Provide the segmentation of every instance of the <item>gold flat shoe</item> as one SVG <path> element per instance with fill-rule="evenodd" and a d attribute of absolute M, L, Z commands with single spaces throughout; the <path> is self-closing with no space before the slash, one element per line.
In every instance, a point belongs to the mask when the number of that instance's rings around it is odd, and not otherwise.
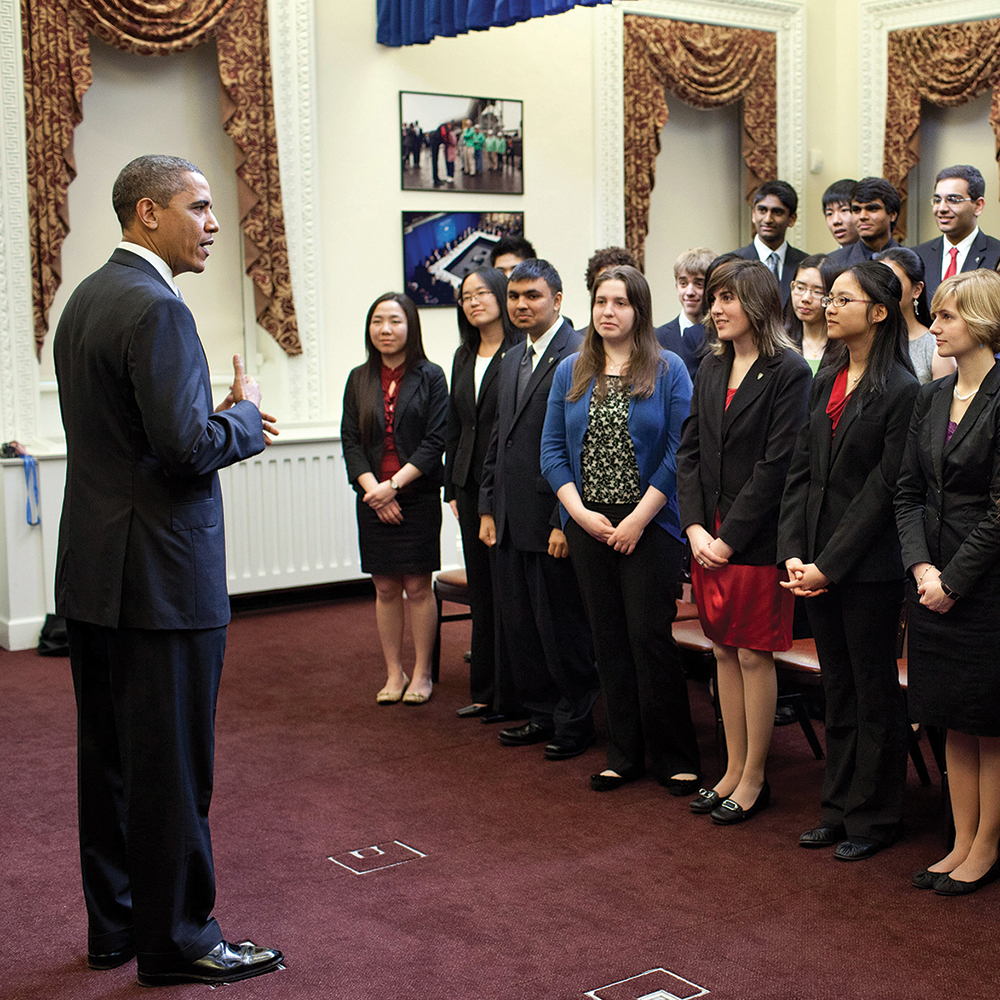
<path fill-rule="evenodd" d="M 409 684 L 410 678 L 404 673 L 404 682 L 402 687 L 396 690 L 392 690 L 384 688 L 377 693 L 376 698 L 377 704 L 382 705 L 396 704 L 404 699 L 404 694 Z"/>
<path fill-rule="evenodd" d="M 403 703 L 407 705 L 420 705 L 424 704 L 430 700 L 432 692 L 426 694 L 414 691 L 407 691 L 402 698 Z"/>

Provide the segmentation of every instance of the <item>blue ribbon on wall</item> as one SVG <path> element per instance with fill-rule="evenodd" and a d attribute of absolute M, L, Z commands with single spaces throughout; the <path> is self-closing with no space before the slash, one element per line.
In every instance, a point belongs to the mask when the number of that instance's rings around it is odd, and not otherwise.
<path fill-rule="evenodd" d="M 27 491 L 26 520 L 29 525 L 36 525 L 40 523 L 39 504 L 39 494 L 37 472 L 37 465 L 35 459 L 29 455 L 24 455 L 22 459 L 23 463 Z"/>
<path fill-rule="evenodd" d="M 394 47 L 427 43 L 436 36 L 452 37 L 474 30 L 485 30 L 494 26 L 507 26 L 537 17 L 562 13 L 576 6 L 594 6 L 610 3 L 612 0 L 377 0 L 377 41 L 381 44 Z"/>

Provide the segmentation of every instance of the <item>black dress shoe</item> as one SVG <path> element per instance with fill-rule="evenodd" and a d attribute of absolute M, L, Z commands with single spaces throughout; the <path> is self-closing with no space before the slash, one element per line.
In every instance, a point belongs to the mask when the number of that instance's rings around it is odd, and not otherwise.
<path fill-rule="evenodd" d="M 768 805 L 770 798 L 770 788 L 766 779 L 761 790 L 753 804 L 745 810 L 731 798 L 727 798 L 710 813 L 713 823 L 720 825 L 733 825 L 747 821 L 764 809 Z"/>
<path fill-rule="evenodd" d="M 937 882 L 943 876 L 951 873 L 941 872 L 934 872 L 927 869 L 922 869 L 913 873 L 911 880 L 911 884 L 918 889 L 930 890 L 934 889 Z"/>
<path fill-rule="evenodd" d="M 643 776 L 644 770 L 640 768 L 630 768 L 621 774 L 607 775 L 598 773 L 590 776 L 590 786 L 592 790 L 599 792 L 614 790 Z"/>
<path fill-rule="evenodd" d="M 528 722 L 524 726 L 500 730 L 499 739 L 502 744 L 508 746 L 525 746 L 548 741 L 554 734 L 554 730 L 550 727 L 534 722 Z"/>
<path fill-rule="evenodd" d="M 517 711 L 497 712 L 490 710 L 482 716 L 480 720 L 482 724 L 493 724 L 517 721 L 527 718 L 527 713 L 523 711 Z"/>
<path fill-rule="evenodd" d="M 800 847 L 811 849 L 833 847 L 846 836 L 846 831 L 843 825 L 838 824 L 833 826 L 821 826 L 806 831 L 800 835 L 798 842 Z"/>
<path fill-rule="evenodd" d="M 136 956 L 136 947 L 132 947 L 118 951 L 103 953 L 88 952 L 87 961 L 89 969 L 104 971 L 120 967 Z"/>
<path fill-rule="evenodd" d="M 281 951 L 258 947 L 249 941 L 233 944 L 224 940 L 201 958 L 179 965 L 173 969 L 156 973 L 138 971 L 138 983 L 144 986 L 157 986 L 191 982 L 213 984 L 234 982 L 270 972 L 278 967 L 283 957 Z"/>
<path fill-rule="evenodd" d="M 483 716 L 491 712 L 490 705 L 481 705 L 473 703 L 457 710 L 456 715 L 460 718 L 471 718 Z"/>
<path fill-rule="evenodd" d="M 694 814 L 706 814 L 710 813 L 721 804 L 722 798 L 718 792 L 713 789 L 708 791 L 700 787 L 698 790 L 698 797 L 689 803 L 689 807 Z"/>
<path fill-rule="evenodd" d="M 567 760 L 582 755 L 593 743 L 596 738 L 592 734 L 585 737 L 556 736 L 546 744 L 543 753 L 546 759 L 556 761 Z"/>
<path fill-rule="evenodd" d="M 689 795 L 699 790 L 699 785 L 700 779 L 696 777 L 691 779 L 683 779 L 673 777 L 659 781 L 659 784 L 667 790 L 670 795 L 677 797 L 681 797 Z"/>
<path fill-rule="evenodd" d="M 842 861 L 855 861 L 870 858 L 882 850 L 890 846 L 892 842 L 884 842 L 864 837 L 849 837 L 841 842 L 834 851 L 834 857 Z"/>
<path fill-rule="evenodd" d="M 955 880 L 948 874 L 939 875 L 932 888 L 935 893 L 944 896 L 959 896 L 969 894 L 997 880 L 1000 876 L 1000 857 L 979 880 L 970 882 Z"/>

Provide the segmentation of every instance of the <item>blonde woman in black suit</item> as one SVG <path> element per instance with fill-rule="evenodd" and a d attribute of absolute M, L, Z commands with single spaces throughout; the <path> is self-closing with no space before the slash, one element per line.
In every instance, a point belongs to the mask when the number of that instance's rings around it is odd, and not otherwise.
<path fill-rule="evenodd" d="M 712 789 L 702 789 L 690 807 L 694 813 L 711 813 L 714 823 L 731 824 L 748 820 L 767 805 L 771 793 L 764 773 L 774 719 L 777 691 L 773 651 L 791 648 L 794 597 L 781 588 L 776 556 L 777 521 L 781 495 L 796 435 L 804 419 L 811 377 L 809 367 L 783 330 L 778 286 L 766 265 L 736 259 L 716 266 L 706 289 L 708 341 L 712 351 L 700 365 L 677 459 L 681 525 L 690 541 L 692 578 L 703 629 L 713 643 L 728 756 L 727 770 Z"/>
<path fill-rule="evenodd" d="M 955 827 L 954 847 L 943 858 L 913 875 L 913 885 L 948 896 L 968 894 L 1000 877 L 1000 675 L 996 655 L 1000 644 L 1000 510 L 1000 369 L 993 356 L 1000 348 L 1000 276 L 989 270 L 972 270 L 941 281 L 932 301 L 932 331 L 941 357 L 957 360 L 957 373 L 924 386 L 917 396 L 896 497 L 896 515 L 905 566 L 909 569 L 908 608 L 909 708 L 912 719 L 946 729 L 949 788 Z"/>

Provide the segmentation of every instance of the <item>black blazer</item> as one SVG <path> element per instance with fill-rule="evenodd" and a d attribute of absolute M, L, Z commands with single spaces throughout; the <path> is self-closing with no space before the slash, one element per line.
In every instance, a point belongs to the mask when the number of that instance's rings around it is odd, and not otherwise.
<path fill-rule="evenodd" d="M 499 372 L 497 413 L 483 470 L 480 495 L 480 513 L 492 514 L 496 523 L 497 543 L 501 541 L 509 529 L 513 547 L 525 551 L 547 552 L 550 529 L 559 524 L 555 494 L 541 472 L 540 447 L 549 391 L 559 361 L 577 351 L 582 339 L 565 320 L 552 339 L 544 356 L 538 359 L 522 399 L 515 404 L 519 364 L 524 355 L 525 343 L 514 345 L 502 358 Z"/>
<path fill-rule="evenodd" d="M 944 583 L 960 595 L 967 595 L 986 572 L 996 571 L 1000 548 L 1000 521 L 996 504 L 1000 491 L 1000 365 L 993 366 L 947 445 L 945 440 L 956 373 L 921 387 L 917 396 L 898 483 L 895 508 L 904 568 L 926 560 L 939 568 Z"/>
<path fill-rule="evenodd" d="M 446 435 L 445 500 L 449 501 L 455 498 L 455 487 L 463 488 L 468 484 L 478 485 L 482 478 L 482 471 L 496 414 L 497 402 L 497 378 L 503 354 L 519 341 L 523 336 L 518 339 L 505 339 L 490 361 L 485 371 L 477 394 L 475 384 L 476 351 L 464 344 L 455 352 L 450 387 L 450 402 Z"/>
<path fill-rule="evenodd" d="M 870 250 L 864 242 L 859 239 L 853 243 L 842 247 L 828 256 L 825 266 L 831 269 L 842 269 L 867 260 L 871 260 L 875 252 Z M 890 236 L 889 242 L 877 253 L 881 253 L 901 245 Z"/>
<path fill-rule="evenodd" d="M 789 299 L 790 291 L 790 286 L 799 262 L 809 255 L 790 244 L 787 248 L 780 282 L 781 300 L 783 308 Z M 752 241 L 746 246 L 740 248 L 733 252 L 738 256 L 751 261 L 761 261 L 755 245 Z"/>
<path fill-rule="evenodd" d="M 682 337 L 678 317 L 655 329 L 655 334 L 661 347 L 678 355 L 684 362 L 690 376 L 694 380 L 703 356 L 703 347 L 705 335 L 705 328 L 703 324 L 696 324 L 686 329 Z"/>
<path fill-rule="evenodd" d="M 771 357 L 758 357 L 744 378 L 727 409 L 725 403 L 733 361 L 732 351 L 722 356 L 709 355 L 702 364 L 695 382 L 690 414 L 685 422 L 677 458 L 681 528 L 698 523 L 714 534 L 715 510 L 721 515 L 720 537 L 736 550 L 732 562 L 747 565 L 774 565 L 776 561 L 777 528 L 779 505 L 797 434 L 805 419 L 812 373 L 806 361 L 790 347 Z"/>
<path fill-rule="evenodd" d="M 401 465 L 411 463 L 423 473 L 407 487 L 416 491 L 438 491 L 443 483 L 442 458 L 448 407 L 448 394 L 444 371 L 437 365 L 425 359 L 405 372 L 399 386 L 393 422 L 395 442 Z M 378 393 L 377 417 L 381 432 L 376 441 L 366 447 L 362 441 L 359 422 L 358 385 L 368 365 L 361 365 L 351 371 L 345 389 L 341 432 L 343 452 L 350 482 L 359 495 L 365 493 L 358 484 L 360 474 L 370 472 L 380 481 L 385 424 L 381 388 Z"/>
<path fill-rule="evenodd" d="M 884 392 L 848 402 L 833 437 L 826 409 L 838 370 L 830 368 L 818 372 L 813 381 L 807 420 L 799 433 L 781 502 L 777 556 L 779 563 L 794 557 L 814 563 L 833 582 L 889 582 L 903 578 L 903 568 L 893 514 L 893 497 L 918 381 L 899 363 L 891 369 Z"/>
<path fill-rule="evenodd" d="M 217 470 L 261 452 L 265 445 L 260 414 L 252 402 L 244 401 L 221 413 L 214 413 L 209 370 L 192 314 L 148 260 L 118 248 L 107 263 L 77 286 L 63 311 L 54 340 L 54 355 L 67 448 L 66 485 L 59 534 L 55 587 L 57 614 L 108 628 L 201 629 L 221 627 L 229 621 L 222 495 Z"/>
<path fill-rule="evenodd" d="M 920 257 L 924 265 L 924 278 L 928 307 L 932 300 L 933 295 L 941 281 L 942 261 L 944 254 L 944 236 L 919 244 L 913 248 Z M 964 262 L 961 271 L 965 272 L 981 268 L 995 270 L 1000 262 L 1000 241 L 985 234 L 980 230 Z"/>

